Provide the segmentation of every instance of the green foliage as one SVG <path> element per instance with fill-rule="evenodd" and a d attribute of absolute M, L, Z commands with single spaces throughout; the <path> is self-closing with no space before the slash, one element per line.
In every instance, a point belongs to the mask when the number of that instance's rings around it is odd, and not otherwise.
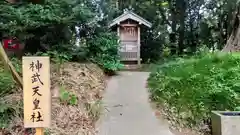
<path fill-rule="evenodd" d="M 46 128 L 44 132 L 44 135 L 51 135 L 51 134 L 50 130 Z"/>
<path fill-rule="evenodd" d="M 11 60 L 12 63 L 15 68 L 16 71 L 20 74 L 22 74 L 22 66 L 21 62 L 18 58 L 14 57 L 12 57 Z"/>
<path fill-rule="evenodd" d="M 91 10 L 91 9 L 84 4 L 84 0 L 80 1 L 76 0 L 71 1 L 63 0 L 46 0 L 44 4 L 25 4 L 27 3 L 14 5 L 3 3 L 1 3 L 0 8 L 1 19 L 0 24 L 0 28 L 1 32 L 5 35 L 15 36 L 21 39 L 27 39 L 31 37 L 36 36 L 35 30 L 39 28 L 43 30 L 47 28 L 48 29 L 58 28 L 61 26 L 67 25 L 69 26 L 74 25 L 77 23 L 86 23 L 90 21 L 95 15 Z M 40 29 L 37 34 L 41 33 Z M 45 33 L 47 37 L 48 32 Z M 55 31 L 50 31 L 53 32 Z M 60 34 L 62 33 L 57 33 Z"/>
<path fill-rule="evenodd" d="M 8 115 L 9 109 L 9 107 L 3 104 L 1 104 L 0 107 L 1 108 L 0 111 L 0 117 L 1 115 L 0 123 L 0 127 L 7 127 L 7 125 L 10 119 L 10 115 Z"/>
<path fill-rule="evenodd" d="M 1 67 L 0 68 L 0 77 L 1 75 L 0 82 L 0 97 L 2 97 L 8 94 L 11 94 L 13 91 L 15 87 L 14 84 L 15 86 L 15 84 L 12 77 L 10 72 L 8 72 L 5 68 L 4 70 L 3 65 L 0 64 L 0 66 L 3 66 Z"/>
<path fill-rule="evenodd" d="M 1 86 L 0 91 L 0 96 L 2 96 L 8 94 L 12 92 L 14 88 L 14 84 L 11 74 L 8 72 L 1 72 L 0 70 L 0 77 L 1 75 L 0 84 L 0 88 Z"/>
<path fill-rule="evenodd" d="M 170 48 L 166 47 L 163 49 L 163 57 L 169 57 L 170 55 Z"/>
<path fill-rule="evenodd" d="M 0 103 L 0 118 L 1 116 L 0 123 L 0 127 L 7 127 L 8 123 L 9 123 L 11 118 L 13 115 L 14 111 L 13 107 L 4 103 Z"/>
<path fill-rule="evenodd" d="M 46 52 L 52 56 L 57 56 L 52 53 L 59 53 L 60 58 L 56 57 L 57 62 L 63 63 L 62 62 L 63 57 L 71 57 L 75 59 L 75 60 L 84 59 L 85 53 L 86 51 L 81 48 L 74 46 L 75 32 L 75 26 L 83 26 L 82 32 L 86 34 L 80 36 L 83 38 L 92 34 L 97 26 L 98 19 L 96 19 L 96 15 L 99 13 L 95 11 L 95 6 L 91 1 L 85 0 L 45 0 L 44 4 L 34 4 L 28 3 L 14 4 L 9 4 L 4 2 L 0 2 L 0 13 L 1 17 L 0 24 L 0 38 L 5 37 L 12 36 L 16 37 L 26 44 L 24 52 L 33 54 L 38 51 L 42 51 L 42 48 L 51 52 Z"/>
<path fill-rule="evenodd" d="M 42 52 L 38 52 L 34 54 L 28 54 L 26 55 L 33 56 L 49 56 L 51 60 L 55 65 L 56 63 L 56 69 L 59 75 L 61 74 L 61 67 L 63 63 L 68 61 L 71 60 L 72 56 L 72 55 L 66 52 L 50 51 L 48 51 L 44 53 Z"/>
<path fill-rule="evenodd" d="M 50 56 L 55 63 L 61 64 L 67 61 L 74 60 L 72 61 L 86 60 L 86 58 L 90 58 L 94 62 L 101 66 L 104 70 L 112 72 L 118 70 L 121 66 L 117 52 L 117 37 L 111 33 L 107 32 L 106 21 L 102 21 L 96 16 L 100 14 L 96 10 L 96 3 L 86 0 L 47 0 L 42 4 L 23 3 L 14 5 L 5 3 L 0 4 L 0 13 L 1 17 L 0 24 L 0 35 L 7 36 L 14 36 L 26 43 L 25 51 L 27 52 L 36 53 L 36 55 Z M 87 39 L 87 47 L 78 47 L 74 46 L 75 32 L 75 26 L 81 26 L 81 30 L 80 35 L 81 39 Z M 47 49 L 49 51 L 45 53 L 37 53 L 34 50 L 40 51 L 33 48 L 41 48 L 40 45 Z M 34 44 L 37 47 L 30 47 Z M 103 20 L 107 20 L 105 16 Z M 100 21 L 102 25 L 99 25 Z"/>
<path fill-rule="evenodd" d="M 89 41 L 88 46 L 88 54 L 91 60 L 98 64 L 99 65 L 107 72 L 114 72 L 121 68 L 122 66 L 122 64 L 120 64 L 120 58 L 118 53 L 118 49 L 119 45 L 117 35 L 109 32 L 104 32 L 106 33 L 100 33 L 93 38 L 93 39 Z"/>
<path fill-rule="evenodd" d="M 23 107 L 23 102 L 21 101 L 13 101 L 11 100 L 15 100 L 14 99 L 10 100 L 2 97 L 2 99 L 0 101 L 0 117 L 1 117 L 0 121 L 0 125 L 1 129 L 2 127 L 6 128 L 11 121 L 14 115 L 15 116 L 23 116 L 23 110 L 22 105 Z M 4 100 L 10 101 L 12 101 L 12 102 L 7 102 Z"/>
<path fill-rule="evenodd" d="M 162 2 L 161 5 L 163 6 L 167 6 L 168 4 L 168 2 Z"/>
<path fill-rule="evenodd" d="M 199 56 L 194 56 L 190 58 L 180 58 L 174 61 L 165 64 L 159 67 L 156 71 L 151 74 L 148 80 L 148 85 L 150 89 L 151 95 L 151 99 L 162 105 L 166 107 L 169 114 L 172 120 L 177 121 L 177 123 L 181 123 L 185 126 L 195 127 L 202 123 L 210 120 L 210 112 L 213 110 L 238 110 L 240 105 L 240 82 L 239 84 L 240 76 L 240 57 L 232 54 L 228 54 L 216 53 L 214 54 L 207 54 Z"/>
<path fill-rule="evenodd" d="M 20 110 L 21 108 L 19 104 L 22 102 L 13 103 L 11 102 L 6 102 L 9 101 L 16 100 L 14 99 L 8 99 L 4 98 L 11 94 L 13 94 L 16 90 L 15 83 L 10 72 L 5 68 L 4 69 L 4 65 L 3 65 L 0 60 L 0 96 L 0 118 L 1 116 L 0 123 L 0 127 L 7 127 L 7 126 L 11 119 L 13 115 L 20 114 L 21 114 L 22 110 Z M 20 64 L 18 60 L 14 58 L 12 58 L 12 61 L 11 61 L 15 68 L 16 67 L 17 67 L 17 71 L 20 72 L 21 72 L 21 68 Z"/>
<path fill-rule="evenodd" d="M 49 56 L 53 62 L 58 64 L 62 64 L 67 61 L 68 61 L 72 58 L 71 54 L 62 53 L 62 52 L 53 51 L 49 51 L 45 53 L 41 52 L 37 52 L 37 53 L 33 55 L 40 56 Z"/>
<path fill-rule="evenodd" d="M 134 8 L 133 11 L 152 23 L 153 25 L 151 29 L 147 29 L 141 28 L 141 55 L 144 62 L 149 60 L 154 61 L 158 60 L 162 58 L 162 49 L 164 45 L 170 48 L 171 54 L 176 54 L 182 50 L 188 50 L 181 53 L 194 54 L 199 47 L 200 49 L 203 45 L 207 45 L 208 48 L 216 50 L 217 49 L 221 50 L 226 43 L 231 34 L 233 30 L 237 28 L 233 26 L 233 21 L 236 14 L 231 14 L 237 11 L 239 4 L 236 4 L 238 0 L 171 0 L 130 0 L 111 0 L 113 6 L 118 1 L 119 3 L 119 7 L 121 11 L 125 8 L 127 8 L 130 6 Z M 108 1 L 110 0 L 103 0 Z"/>
<path fill-rule="evenodd" d="M 62 86 L 60 89 L 60 100 L 63 104 L 72 105 L 77 105 L 78 101 L 78 99 L 76 95 L 70 92 L 69 92 Z"/>

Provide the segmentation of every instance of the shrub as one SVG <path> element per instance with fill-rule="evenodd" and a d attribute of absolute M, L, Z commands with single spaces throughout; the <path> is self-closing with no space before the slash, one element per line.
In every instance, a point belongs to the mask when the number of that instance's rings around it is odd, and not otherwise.
<path fill-rule="evenodd" d="M 61 85 L 60 92 L 60 99 L 61 103 L 65 104 L 66 105 L 77 105 L 78 101 L 78 99 L 76 95 L 68 91 L 62 86 Z"/>
<path fill-rule="evenodd" d="M 9 122 L 11 117 L 14 113 L 15 111 L 15 107 L 8 103 L 7 105 L 6 101 L 3 100 L 5 96 L 12 94 L 14 91 L 12 90 L 15 90 L 15 85 L 12 77 L 10 71 L 9 73 L 6 69 L 5 70 L 3 65 L 0 60 L 0 63 L 0 94 L 0 98 L 1 96 L 0 103 L 0 127 L 6 127 L 8 123 Z"/>
<path fill-rule="evenodd" d="M 15 57 L 11 57 L 13 58 L 10 58 L 12 63 L 15 68 L 16 72 L 19 73 L 20 77 L 22 74 L 22 61 Z"/>
<path fill-rule="evenodd" d="M 164 107 L 174 122 L 179 123 L 183 126 L 193 127 L 202 126 L 202 123 L 209 124 L 210 118 L 210 112 L 213 110 L 236 110 L 240 104 L 240 61 L 240 57 L 230 54 L 225 54 L 218 53 L 214 54 L 211 54 L 196 56 L 189 58 L 183 58 L 170 62 L 158 67 L 156 71 L 151 74 L 148 80 L 148 84 L 151 94 L 151 99 L 156 102 L 164 106 Z"/>
<path fill-rule="evenodd" d="M 10 72 L 9 72 L 5 69 L 4 69 L 2 64 L 0 64 L 0 77 L 1 75 L 0 80 L 0 97 L 2 97 L 8 94 L 11 94 L 13 89 L 14 89 L 14 82 Z"/>
<path fill-rule="evenodd" d="M 44 53 L 42 52 L 38 52 L 35 54 L 33 55 L 40 56 L 49 56 L 53 62 L 58 64 L 62 64 L 67 61 L 69 61 L 72 57 L 72 55 L 67 52 L 50 51 L 48 51 Z M 32 55 L 31 53 L 30 55 Z"/>
<path fill-rule="evenodd" d="M 88 50 L 88 54 L 91 60 L 101 66 L 105 71 L 106 72 L 114 72 L 121 68 L 122 66 L 120 63 L 120 57 L 118 53 L 118 49 L 119 45 L 117 36 L 113 33 L 107 32 L 103 33 L 100 33 L 97 35 L 91 40 L 89 42 L 87 45 Z"/>
<path fill-rule="evenodd" d="M 86 43 L 80 45 L 80 47 L 76 47 L 73 45 L 65 45 L 61 44 L 54 48 L 56 50 L 51 50 L 44 53 L 42 52 L 38 52 L 33 55 L 42 56 L 50 56 L 55 63 L 61 64 L 67 61 L 78 61 L 82 62 L 88 60 L 89 60 L 98 65 L 107 73 L 111 74 L 118 70 L 123 66 L 120 62 L 120 57 L 118 53 L 118 46 L 119 48 L 118 38 L 115 33 L 107 32 L 99 32 L 87 39 Z M 28 54 L 31 55 L 33 54 Z"/>

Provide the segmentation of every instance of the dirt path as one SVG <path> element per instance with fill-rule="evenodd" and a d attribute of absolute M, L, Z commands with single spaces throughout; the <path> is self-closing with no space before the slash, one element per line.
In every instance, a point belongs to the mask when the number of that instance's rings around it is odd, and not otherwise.
<path fill-rule="evenodd" d="M 98 124 L 99 130 L 99 135 L 174 135 L 170 131 L 167 123 L 163 120 L 158 120 L 155 116 L 153 110 L 152 110 L 148 101 L 148 92 L 146 88 L 146 81 L 150 73 L 144 72 L 120 72 L 119 75 L 114 77 L 109 80 L 105 95 L 104 96 L 103 103 L 105 107 L 104 113 L 101 119 Z"/>

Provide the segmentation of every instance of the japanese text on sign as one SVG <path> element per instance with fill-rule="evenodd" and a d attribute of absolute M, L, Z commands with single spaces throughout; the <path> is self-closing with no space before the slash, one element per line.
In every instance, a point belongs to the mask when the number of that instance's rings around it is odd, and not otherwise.
<path fill-rule="evenodd" d="M 49 57 L 23 57 L 23 78 L 24 82 L 23 86 L 24 90 L 24 123 L 25 127 L 49 127 L 50 125 L 51 113 L 51 103 L 50 82 L 50 68 Z"/>

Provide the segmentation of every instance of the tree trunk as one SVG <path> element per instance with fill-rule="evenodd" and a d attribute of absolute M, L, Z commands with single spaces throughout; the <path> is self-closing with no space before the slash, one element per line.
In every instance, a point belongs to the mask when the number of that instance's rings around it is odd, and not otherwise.
<path fill-rule="evenodd" d="M 180 7 L 180 24 L 179 35 L 179 39 L 178 44 L 179 54 L 183 54 L 184 46 L 184 40 L 185 26 L 185 20 L 186 6 L 186 2 L 184 1 L 182 1 Z"/>
<path fill-rule="evenodd" d="M 177 53 L 176 38 L 176 29 L 177 23 L 176 8 L 173 4 L 173 1 L 169 0 L 168 2 L 169 2 L 171 14 L 171 27 L 172 31 L 169 36 L 170 38 L 170 51 L 171 55 L 175 55 Z"/>
<path fill-rule="evenodd" d="M 224 21 L 224 16 L 223 15 L 219 15 L 219 19 L 220 17 L 218 24 L 218 28 L 220 28 L 219 32 L 220 32 L 219 38 L 219 42 L 217 46 L 217 50 L 218 48 L 219 50 L 223 48 L 221 47 L 223 47 L 225 43 L 224 42 L 224 31 L 223 33 L 224 25 L 223 27 Z"/>
<path fill-rule="evenodd" d="M 240 19 L 240 6 L 238 3 L 237 9 L 235 13 L 235 15 L 233 19 L 233 27 L 232 27 L 233 29 L 231 35 L 228 40 L 226 45 L 225 46 L 222 51 L 225 52 L 239 52 L 240 50 L 240 23 L 239 25 Z"/>
<path fill-rule="evenodd" d="M 195 37 L 194 28 L 194 14 L 191 13 L 191 9 L 190 6 L 188 11 L 189 15 L 189 19 L 190 17 L 189 22 L 190 31 L 189 35 L 190 39 L 189 38 L 190 42 L 188 44 L 190 45 L 191 53 L 195 53 L 196 51 L 196 44 L 195 39 L 196 41 Z"/>

